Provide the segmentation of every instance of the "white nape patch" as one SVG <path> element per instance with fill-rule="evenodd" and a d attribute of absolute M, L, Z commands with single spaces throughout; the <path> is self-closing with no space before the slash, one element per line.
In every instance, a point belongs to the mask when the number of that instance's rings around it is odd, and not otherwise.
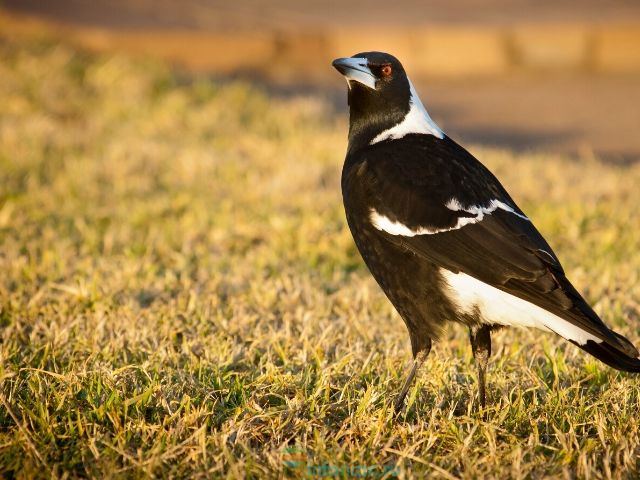
<path fill-rule="evenodd" d="M 554 332 L 566 339 L 583 345 L 589 340 L 601 343 L 601 339 L 563 319 L 533 304 L 498 289 L 461 272 L 457 274 L 440 267 L 440 272 L 447 284 L 446 290 L 452 303 L 459 308 L 462 313 L 469 314 L 479 313 L 483 322 L 508 326 L 523 327 L 531 327 Z"/>
<path fill-rule="evenodd" d="M 380 214 L 373 208 L 370 209 L 370 218 L 371 222 L 375 228 L 393 235 L 411 237 L 418 235 L 425 235 L 441 233 L 459 229 L 467 225 L 477 223 L 483 220 L 484 216 L 490 214 L 499 208 L 526 220 L 530 220 L 527 217 L 518 213 L 510 206 L 498 200 L 492 200 L 488 207 L 474 206 L 463 208 L 459 202 L 455 199 L 450 199 L 445 206 L 449 209 L 455 211 L 463 211 L 475 215 L 475 217 L 459 217 L 455 226 L 439 228 L 427 227 L 423 227 L 411 228 L 397 221 L 393 221 L 384 215 Z"/>
<path fill-rule="evenodd" d="M 410 110 L 401 122 L 377 135 L 369 144 L 374 144 L 387 139 L 398 139 L 410 134 L 428 134 L 433 135 L 441 139 L 444 138 L 444 133 L 435 123 L 430 117 L 419 97 L 411 81 L 409 79 L 410 91 L 410 101 L 409 99 Z"/>

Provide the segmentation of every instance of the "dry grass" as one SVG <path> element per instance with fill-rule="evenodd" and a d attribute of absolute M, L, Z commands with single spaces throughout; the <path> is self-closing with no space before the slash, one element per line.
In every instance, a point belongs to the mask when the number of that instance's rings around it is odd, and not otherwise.
<path fill-rule="evenodd" d="M 338 474 L 398 477 L 487 478 L 560 476 L 586 478 L 637 477 L 640 448 L 640 385 L 637 378 L 611 370 L 557 338 L 540 332 L 511 330 L 496 334 L 489 376 L 491 409 L 485 422 L 474 412 L 475 372 L 465 330 L 452 326 L 445 341 L 437 344 L 410 396 L 406 415 L 394 422 L 391 407 L 411 355 L 405 328 L 364 268 L 344 222 L 338 181 L 345 145 L 346 122 L 314 98 L 275 99 L 244 83 L 179 82 L 160 66 L 116 57 L 89 57 L 55 44 L 16 45 L 6 41 L 0 44 L 0 400 L 0 472 L 4 477 L 78 476 L 101 477 L 263 477 Z M 612 167 L 587 158 L 579 160 L 473 149 L 503 180 L 559 253 L 571 278 L 608 322 L 640 344 L 639 166 Z"/>

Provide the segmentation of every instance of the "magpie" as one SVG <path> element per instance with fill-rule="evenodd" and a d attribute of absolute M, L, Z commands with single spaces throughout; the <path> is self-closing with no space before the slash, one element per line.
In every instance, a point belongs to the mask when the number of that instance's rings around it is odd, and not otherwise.
<path fill-rule="evenodd" d="M 639 352 L 628 339 L 608 328 L 568 280 L 558 258 L 547 242 L 493 174 L 469 152 L 446 135 L 430 117 L 400 62 L 389 53 L 363 52 L 348 58 L 338 58 L 331 64 L 347 79 L 349 114 L 348 147 L 340 181 L 347 222 L 358 250 L 373 276 L 402 318 L 408 329 L 414 361 L 395 404 L 396 412 L 400 411 L 417 371 L 448 322 L 458 322 L 468 327 L 472 351 L 478 370 L 479 404 L 486 409 L 486 369 L 491 350 L 491 331 L 503 327 L 531 327 L 554 332 L 613 368 L 630 372 L 640 372 Z"/>

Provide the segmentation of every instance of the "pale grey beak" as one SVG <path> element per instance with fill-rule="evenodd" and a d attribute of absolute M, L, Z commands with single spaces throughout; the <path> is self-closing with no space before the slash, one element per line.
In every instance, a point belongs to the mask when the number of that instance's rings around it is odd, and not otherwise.
<path fill-rule="evenodd" d="M 348 82 L 353 81 L 357 82 L 375 90 L 376 88 L 376 78 L 367 65 L 367 60 L 363 58 L 338 58 L 332 62 L 332 66 L 335 68 L 346 78 Z"/>

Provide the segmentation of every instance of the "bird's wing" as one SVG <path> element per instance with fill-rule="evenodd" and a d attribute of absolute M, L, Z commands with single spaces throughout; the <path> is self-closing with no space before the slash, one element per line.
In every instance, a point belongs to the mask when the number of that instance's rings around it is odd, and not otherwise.
<path fill-rule="evenodd" d="M 363 154 L 365 159 L 358 171 L 359 180 L 366 190 L 369 221 L 388 241 L 407 249 L 418 256 L 454 273 L 462 272 L 485 283 L 546 310 L 628 354 L 636 350 L 608 329 L 566 278 L 557 256 L 532 223 L 517 206 L 496 178 L 469 153 L 449 139 L 427 141 L 389 144 Z"/>

